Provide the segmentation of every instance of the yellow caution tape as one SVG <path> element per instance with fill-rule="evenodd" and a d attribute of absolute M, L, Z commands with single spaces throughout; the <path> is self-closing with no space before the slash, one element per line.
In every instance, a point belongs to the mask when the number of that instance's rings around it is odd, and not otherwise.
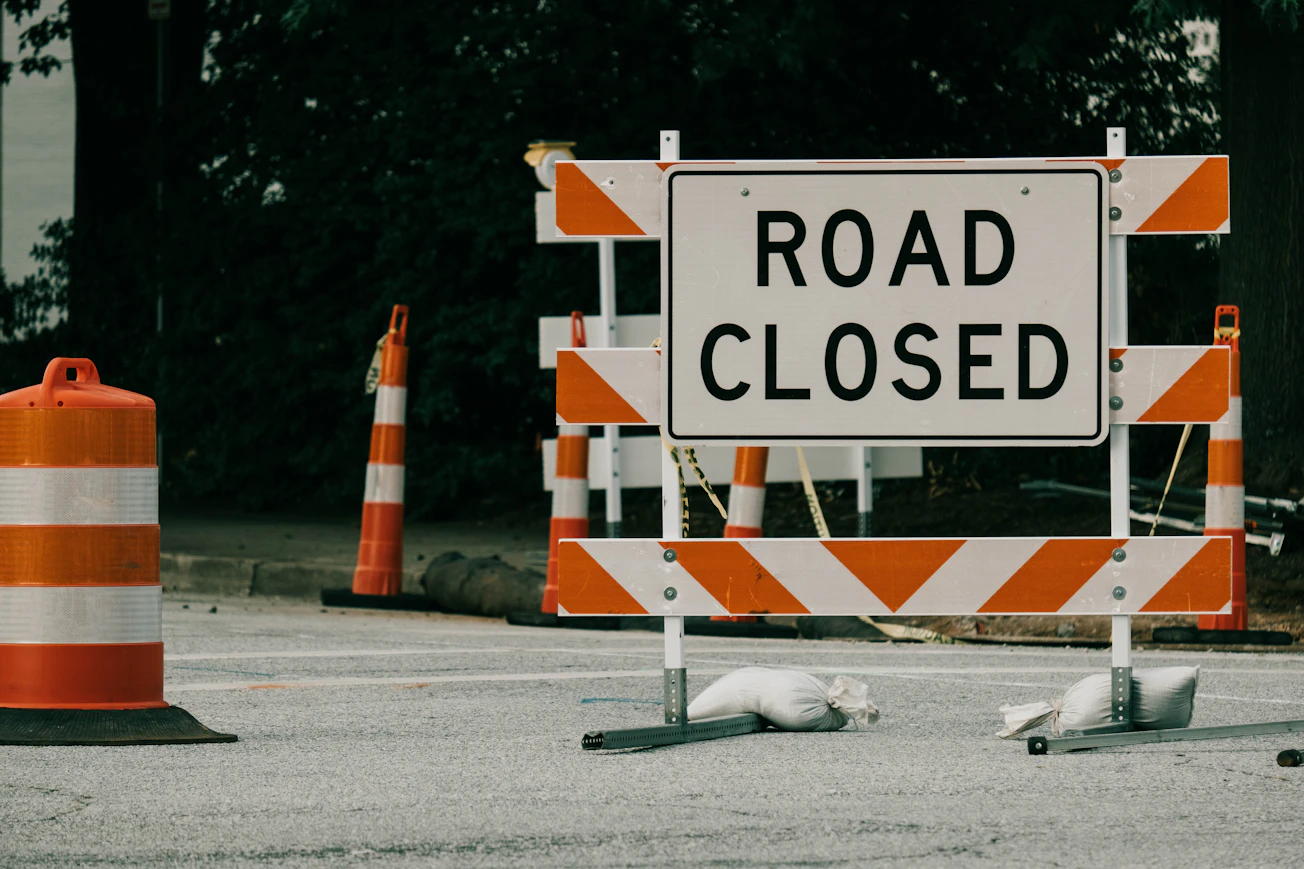
<path fill-rule="evenodd" d="M 1171 486 L 1181 457 L 1194 425 L 1188 423 L 1184 427 L 1160 502 L 1156 510 L 1153 522 L 1148 536 L 1154 536 L 1167 495 Z"/>

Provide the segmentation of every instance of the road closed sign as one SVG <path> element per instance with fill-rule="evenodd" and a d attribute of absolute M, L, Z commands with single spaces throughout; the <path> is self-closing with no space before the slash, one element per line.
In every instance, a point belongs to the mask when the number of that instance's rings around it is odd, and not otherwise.
<path fill-rule="evenodd" d="M 877 163 L 678 165 L 668 170 L 662 186 L 663 404 L 667 436 L 683 443 L 845 442 L 934 445 L 1092 445 L 1107 436 L 1107 298 L 1108 176 L 1101 165 L 1087 161 L 1002 160 L 937 163 Z"/>

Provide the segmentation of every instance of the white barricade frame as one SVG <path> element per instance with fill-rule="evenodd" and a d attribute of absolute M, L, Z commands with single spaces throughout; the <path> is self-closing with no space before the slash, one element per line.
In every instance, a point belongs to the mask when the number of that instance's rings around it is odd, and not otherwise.
<path fill-rule="evenodd" d="M 1133 730 L 1131 711 L 1131 615 L 1142 612 L 1228 612 L 1231 604 L 1231 537 L 1130 537 L 1128 426 L 1137 423 L 1216 422 L 1228 412 L 1231 356 L 1212 348 L 1129 348 L 1127 344 L 1126 238 L 1127 234 L 1230 231 L 1225 215 L 1205 207 L 1203 223 L 1186 221 L 1171 206 L 1178 190 L 1216 202 L 1226 195 L 1226 157 L 1126 158 L 1124 128 L 1108 129 L 1106 167 L 1111 185 L 1108 249 L 1111 537 L 1107 538 L 829 539 L 681 540 L 677 468 L 663 450 L 661 466 L 663 537 L 655 540 L 563 540 L 560 545 L 560 615 L 661 615 L 665 620 L 664 725 L 587 733 L 581 742 L 584 749 L 610 749 L 673 744 L 760 731 L 767 724 L 754 714 L 688 722 L 683 618 L 691 615 L 766 614 L 815 615 L 1046 613 L 1108 614 L 1112 620 L 1112 723 L 1082 736 L 1028 739 L 1028 752 L 1302 731 L 1304 720 L 1149 732 Z M 610 165 L 612 175 L 595 182 L 592 167 L 607 171 L 598 161 L 558 163 L 559 191 L 574 200 L 558 197 L 557 234 L 659 238 L 662 199 L 647 192 L 668 166 L 680 160 L 678 131 L 662 131 L 660 162 Z M 558 351 L 558 422 L 661 424 L 660 355 L 656 350 L 592 350 Z M 1126 163 L 1139 167 L 1136 180 L 1119 169 Z M 1115 201 L 1131 202 L 1128 215 Z"/>

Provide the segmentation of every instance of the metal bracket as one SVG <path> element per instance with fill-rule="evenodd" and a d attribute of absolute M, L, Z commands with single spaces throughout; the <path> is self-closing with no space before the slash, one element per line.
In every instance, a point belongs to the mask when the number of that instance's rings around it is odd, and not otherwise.
<path fill-rule="evenodd" d="M 666 668 L 664 672 L 664 713 L 666 725 L 683 726 L 687 721 L 686 711 L 687 703 L 686 691 L 687 673 L 686 668 Z"/>
<path fill-rule="evenodd" d="M 1121 725 L 1123 729 L 1128 730 L 1132 729 L 1132 667 L 1112 667 L 1111 672 L 1111 719 L 1116 727 Z"/>
<path fill-rule="evenodd" d="M 1098 734 L 1059 738 L 1036 736 L 1028 738 L 1028 753 L 1034 755 L 1042 755 L 1052 751 L 1068 751 L 1094 748 L 1226 738 L 1247 737 L 1290 732 L 1304 732 L 1304 720 L 1289 720 L 1285 721 L 1195 728 L 1186 728 L 1105 734 Z"/>
<path fill-rule="evenodd" d="M 626 729 L 588 732 L 582 737 L 582 747 L 586 750 L 610 750 L 680 744 L 758 732 L 767 728 L 764 719 L 754 714 L 740 714 L 687 722 L 681 725 L 665 725 Z"/>

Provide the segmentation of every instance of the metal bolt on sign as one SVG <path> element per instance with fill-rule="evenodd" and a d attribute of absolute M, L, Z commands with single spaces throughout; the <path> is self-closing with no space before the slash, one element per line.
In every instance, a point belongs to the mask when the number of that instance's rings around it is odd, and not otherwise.
<path fill-rule="evenodd" d="M 1117 548 L 1112 551 L 1112 556 L 1115 561 L 1120 562 L 1124 561 L 1126 558 L 1126 551 L 1122 548 Z"/>
<path fill-rule="evenodd" d="M 741 193 L 742 197 L 748 197 L 750 192 L 748 188 L 742 188 Z"/>
<path fill-rule="evenodd" d="M 1126 598 L 1127 593 L 1125 588 L 1121 586 L 1116 586 L 1112 592 L 1114 598 L 1121 601 Z"/>
<path fill-rule="evenodd" d="M 1030 189 L 1026 186 L 1021 188 L 1020 193 L 1025 196 L 1030 193 Z"/>
<path fill-rule="evenodd" d="M 1113 183 L 1119 183 L 1122 179 L 1122 172 L 1118 169 L 1112 169 L 1109 173 L 1109 180 Z"/>
<path fill-rule="evenodd" d="M 1114 206 L 1116 207 L 1110 207 L 1109 212 L 1109 219 L 1116 221 L 1122 218 L 1122 214 L 1121 208 Z"/>
<path fill-rule="evenodd" d="M 666 600 L 671 601 L 675 600 L 677 597 L 677 591 L 673 586 L 665 588 L 663 594 Z"/>
<path fill-rule="evenodd" d="M 1109 367 L 1111 371 L 1116 373 L 1122 371 L 1124 366 L 1121 357 L 1110 360 Z"/>
<path fill-rule="evenodd" d="M 673 549 L 666 549 L 663 554 L 663 557 L 666 562 L 671 563 L 675 562 L 677 558 L 677 552 Z"/>
<path fill-rule="evenodd" d="M 1109 405 L 1112 410 L 1120 410 L 1124 406 L 1124 402 L 1122 398 L 1118 396 L 1112 396 L 1109 400 Z"/>

